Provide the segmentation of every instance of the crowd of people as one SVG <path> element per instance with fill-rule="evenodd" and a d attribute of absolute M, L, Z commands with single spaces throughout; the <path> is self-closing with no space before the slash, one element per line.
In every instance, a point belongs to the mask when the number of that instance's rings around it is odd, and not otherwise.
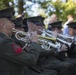
<path fill-rule="evenodd" d="M 57 52 L 58 48 L 53 48 L 51 45 L 50 50 L 48 50 L 44 49 L 39 42 L 40 37 L 38 36 L 42 36 L 46 31 L 43 34 L 40 30 L 44 31 L 45 30 L 45 26 L 43 22 L 45 18 L 41 16 L 37 16 L 26 18 L 22 16 L 13 19 L 14 14 L 14 10 L 13 7 L 9 7 L 11 8 L 8 8 L 0 10 L 0 61 L 1 59 L 0 66 L 0 75 L 75 75 L 76 73 L 76 36 L 76 22 L 73 22 L 73 19 L 71 15 L 69 15 L 70 19 L 67 20 L 69 21 L 65 23 L 65 27 L 66 26 L 62 32 L 62 21 L 58 21 L 56 14 L 53 14 L 51 17 L 51 19 L 47 30 L 52 31 L 52 34 L 49 35 L 51 35 L 55 37 L 55 38 L 60 34 L 64 35 L 65 38 L 67 33 L 64 32 L 67 27 L 68 30 L 68 37 L 73 37 L 70 47 L 68 46 L 64 43 L 63 44 L 58 41 L 48 40 L 52 43 L 55 44 L 55 42 L 59 43 L 61 44 L 61 48 L 60 46 L 59 51 L 58 50 Z M 18 35 L 16 35 L 16 33 L 21 33 Z M 45 33 L 44 37 L 46 37 L 46 35 Z M 53 38 L 51 37 L 47 36 L 50 38 Z M 62 40 L 64 39 L 62 38 L 61 38 Z"/>

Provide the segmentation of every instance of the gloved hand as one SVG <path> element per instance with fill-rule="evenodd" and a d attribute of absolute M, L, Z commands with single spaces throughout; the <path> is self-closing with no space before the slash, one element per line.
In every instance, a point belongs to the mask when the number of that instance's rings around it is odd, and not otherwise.
<path fill-rule="evenodd" d="M 64 44 L 63 44 L 60 49 L 60 51 L 67 51 L 68 49 L 68 47 Z"/>
<path fill-rule="evenodd" d="M 30 40 L 33 42 L 38 42 L 38 38 L 39 40 L 37 32 L 31 32 Z"/>
<path fill-rule="evenodd" d="M 52 32 L 52 35 L 55 37 L 57 37 L 58 33 L 56 30 Z"/>

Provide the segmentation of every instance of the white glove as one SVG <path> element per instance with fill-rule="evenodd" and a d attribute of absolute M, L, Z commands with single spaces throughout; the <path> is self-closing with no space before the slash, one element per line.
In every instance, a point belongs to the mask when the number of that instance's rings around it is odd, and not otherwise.
<path fill-rule="evenodd" d="M 66 45 L 64 44 L 63 44 L 60 49 L 60 51 L 67 51 L 68 49 Z"/>

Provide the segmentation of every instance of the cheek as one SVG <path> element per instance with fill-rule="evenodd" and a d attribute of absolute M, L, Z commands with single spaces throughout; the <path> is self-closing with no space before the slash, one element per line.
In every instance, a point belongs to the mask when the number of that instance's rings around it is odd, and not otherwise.
<path fill-rule="evenodd" d="M 10 24 L 8 27 L 8 29 L 12 31 L 13 30 L 13 26 Z"/>
<path fill-rule="evenodd" d="M 69 32 L 71 36 L 73 33 L 73 31 L 71 30 Z"/>

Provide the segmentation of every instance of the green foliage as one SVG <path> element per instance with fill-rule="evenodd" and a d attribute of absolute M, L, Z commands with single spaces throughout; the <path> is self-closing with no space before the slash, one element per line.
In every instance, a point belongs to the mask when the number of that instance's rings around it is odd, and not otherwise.
<path fill-rule="evenodd" d="M 0 9 L 3 9 L 9 7 L 9 2 L 12 2 L 13 4 L 13 0 L 0 0 Z"/>
<path fill-rule="evenodd" d="M 54 13 L 57 14 L 59 20 L 63 20 L 65 22 L 67 20 L 67 16 L 70 14 L 74 16 L 75 19 L 76 17 L 75 18 L 76 12 L 76 3 L 72 0 L 68 0 L 68 2 L 64 3 L 61 2 L 61 0 L 56 0 L 56 2 L 52 2 L 51 4 L 52 4 L 55 10 L 54 12 L 52 11 L 50 12 L 51 14 Z M 49 13 L 49 15 L 50 15 L 50 14 Z"/>
<path fill-rule="evenodd" d="M 39 3 L 41 6 L 41 8 L 47 9 L 49 2 L 52 2 L 50 1 L 42 1 L 44 2 L 39 2 Z"/>
<path fill-rule="evenodd" d="M 0 10 L 2 7 L 2 1 L 0 0 Z"/>
<path fill-rule="evenodd" d="M 75 19 L 76 17 L 75 18 L 76 12 L 76 4 L 73 0 L 69 0 L 68 2 L 62 4 L 62 7 L 61 5 L 63 12 L 62 13 L 62 17 L 61 18 L 65 21 L 68 15 L 70 14 L 74 16 Z"/>

